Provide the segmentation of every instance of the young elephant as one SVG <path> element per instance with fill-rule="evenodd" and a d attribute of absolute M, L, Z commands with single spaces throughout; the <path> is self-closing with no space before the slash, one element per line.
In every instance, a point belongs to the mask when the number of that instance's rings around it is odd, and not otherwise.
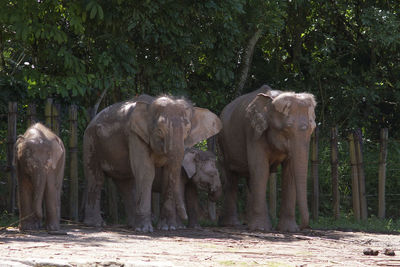
<path fill-rule="evenodd" d="M 187 208 L 188 218 L 188 227 L 194 228 L 199 226 L 198 220 L 200 211 L 199 203 L 198 190 L 203 190 L 208 192 L 208 196 L 211 201 L 216 201 L 220 196 L 222 192 L 222 188 L 218 170 L 216 166 L 216 157 L 211 151 L 204 151 L 194 148 L 190 148 L 185 150 L 184 158 L 182 163 L 181 176 L 181 181 L 184 185 L 185 197 L 185 203 Z M 163 190 L 161 169 L 158 169 L 153 184 L 153 192 L 160 192 Z"/>
<path fill-rule="evenodd" d="M 60 219 L 60 198 L 64 173 L 65 157 L 65 149 L 62 140 L 42 124 L 37 123 L 27 129 L 24 135 L 20 136 L 15 145 L 14 166 L 15 164 L 18 180 L 18 186 L 19 208 L 20 223 L 19 228 L 22 230 L 32 230 L 40 228 L 43 215 L 42 207 L 43 197 L 45 202 L 46 210 L 46 226 L 49 231 L 58 231 L 60 227 L 59 223 Z"/>

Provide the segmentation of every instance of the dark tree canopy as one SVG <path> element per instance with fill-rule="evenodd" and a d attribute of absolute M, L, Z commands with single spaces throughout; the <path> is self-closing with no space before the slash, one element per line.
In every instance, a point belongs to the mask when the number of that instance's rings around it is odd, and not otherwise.
<path fill-rule="evenodd" d="M 357 0 L 315 1 L 294 0 L 280 1 L 243 0 L 197 1 L 100 0 L 70 1 L 55 0 L 45 1 L 0 0 L 0 113 L 5 113 L 8 101 L 13 100 L 28 102 L 43 99 L 50 96 L 61 102 L 78 104 L 83 107 L 92 107 L 105 89 L 107 102 L 111 103 L 143 93 L 155 95 L 161 93 L 184 95 L 200 106 L 207 107 L 217 113 L 237 95 L 254 89 L 265 83 L 282 90 L 307 91 L 315 94 L 318 102 L 317 118 L 323 131 L 337 124 L 341 128 L 363 127 L 374 136 L 380 127 L 400 128 L 399 108 L 400 98 L 400 1 Z M 399 135 L 394 130 L 391 135 Z"/>

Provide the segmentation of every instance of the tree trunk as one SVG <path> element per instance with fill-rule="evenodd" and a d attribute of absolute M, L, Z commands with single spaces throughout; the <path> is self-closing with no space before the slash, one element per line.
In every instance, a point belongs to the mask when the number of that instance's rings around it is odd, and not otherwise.
<path fill-rule="evenodd" d="M 254 52 L 254 50 L 255 46 L 262 35 L 262 30 L 258 28 L 248 41 L 247 45 L 242 55 L 241 61 L 240 64 L 240 68 L 238 78 L 235 87 L 235 95 L 238 96 L 242 95 L 244 86 L 247 80 L 248 74 L 251 64 Z"/>

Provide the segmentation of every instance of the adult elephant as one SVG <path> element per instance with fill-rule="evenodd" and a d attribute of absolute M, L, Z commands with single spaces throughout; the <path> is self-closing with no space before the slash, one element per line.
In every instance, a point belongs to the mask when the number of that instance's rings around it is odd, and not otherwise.
<path fill-rule="evenodd" d="M 247 176 L 248 194 L 247 205 L 248 227 L 252 230 L 271 230 L 271 225 L 268 215 L 266 199 L 266 193 L 268 177 L 281 163 L 282 167 L 282 197 L 278 230 L 293 232 L 299 229 L 295 219 L 296 198 L 301 216 L 301 228 L 309 227 L 309 216 L 307 202 L 307 182 L 308 156 L 310 137 L 315 127 L 315 116 L 314 111 L 316 103 L 313 95 L 306 93 L 297 93 L 276 91 L 265 85 L 257 90 L 239 97 L 226 106 L 222 112 L 221 117 L 223 128 L 218 137 L 218 141 L 223 157 L 223 164 L 224 171 L 221 175 L 224 182 L 224 202 L 223 213 L 219 220 L 221 225 L 235 225 L 239 223 L 237 216 L 237 210 L 238 176 Z"/>
<path fill-rule="evenodd" d="M 156 168 L 162 167 L 163 171 L 162 177 L 168 187 L 163 192 L 159 227 L 163 229 L 173 229 L 177 228 L 176 211 L 181 219 L 187 219 L 184 201 L 183 184 L 179 180 L 181 176 L 181 166 L 184 154 L 184 148 L 192 146 L 200 141 L 218 133 L 221 128 L 221 123 L 218 117 L 208 110 L 192 106 L 188 101 L 167 96 L 163 96 L 155 98 L 143 94 L 136 99 L 114 104 L 101 111 L 90 123 L 85 131 L 84 138 L 84 166 L 85 174 L 88 184 L 88 192 L 85 208 L 84 223 L 88 225 L 99 226 L 103 224 L 103 220 L 100 214 L 100 204 L 101 190 L 105 175 L 113 179 L 120 191 L 124 202 L 128 220 L 128 225 L 133 227 L 138 231 L 148 232 L 153 230 L 151 223 L 151 191 Z"/>

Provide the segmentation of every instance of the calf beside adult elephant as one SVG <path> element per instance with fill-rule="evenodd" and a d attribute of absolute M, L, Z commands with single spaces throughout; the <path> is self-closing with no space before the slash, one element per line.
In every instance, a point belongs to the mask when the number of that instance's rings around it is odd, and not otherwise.
<path fill-rule="evenodd" d="M 296 199 L 301 217 L 301 228 L 309 227 L 309 216 L 307 202 L 307 180 L 308 156 L 310 137 L 315 127 L 315 116 L 314 111 L 316 104 L 313 95 L 306 93 L 299 93 L 276 91 L 265 85 L 257 90 L 237 98 L 225 107 L 221 115 L 223 128 L 218 136 L 219 145 L 223 158 L 223 166 L 222 179 L 225 183 L 224 188 L 224 205 L 220 219 L 220 225 L 235 225 L 239 224 L 237 213 L 238 176 L 247 176 L 248 199 L 247 207 L 248 227 L 252 230 L 271 230 L 271 224 L 268 214 L 266 199 L 266 193 L 268 178 L 271 172 L 276 171 L 278 165 L 282 165 L 282 197 L 279 222 L 277 228 L 282 231 L 296 232 L 299 228 L 295 219 Z"/>
<path fill-rule="evenodd" d="M 222 188 L 219 173 L 216 164 L 216 157 L 211 151 L 204 151 L 194 148 L 189 148 L 185 150 L 184 158 L 182 162 L 182 168 L 181 172 L 182 178 L 180 181 L 184 184 L 185 203 L 187 208 L 188 218 L 188 227 L 192 228 L 196 228 L 200 227 L 198 220 L 200 213 L 198 190 L 207 191 L 209 200 L 215 202 L 220 196 L 222 192 Z M 163 184 L 162 173 L 162 169 L 157 169 L 155 179 L 153 183 L 153 191 L 157 192 L 161 192 L 166 188 Z"/>
<path fill-rule="evenodd" d="M 208 110 L 192 106 L 188 101 L 167 96 L 154 98 L 143 94 L 136 99 L 114 104 L 101 111 L 90 123 L 85 131 L 84 138 L 84 166 L 85 174 L 88 184 L 88 197 L 85 208 L 84 222 L 88 225 L 98 226 L 104 224 L 100 212 L 100 204 L 101 190 L 105 175 L 113 179 L 121 193 L 128 219 L 128 224 L 137 230 L 147 232 L 153 230 L 151 222 L 151 192 L 156 168 L 163 168 L 162 178 L 166 186 L 161 197 L 162 201 L 159 224 L 159 228 L 166 229 L 175 229 L 177 225 L 176 212 L 182 220 L 188 219 L 183 198 L 183 184 L 179 181 L 181 177 L 181 165 L 184 154 L 184 149 L 218 133 L 221 128 L 221 123 L 218 117 Z"/>
<path fill-rule="evenodd" d="M 43 211 L 42 207 L 44 199 L 46 210 L 46 228 L 50 231 L 58 231 L 60 228 L 60 221 L 61 193 L 65 162 L 65 149 L 62 140 L 42 124 L 36 123 L 25 131 L 24 135 L 18 137 L 15 146 L 14 164 L 18 179 L 18 187 L 19 211 L 20 223 L 19 228 L 22 230 L 35 230 L 41 227 L 43 216 Z"/>

